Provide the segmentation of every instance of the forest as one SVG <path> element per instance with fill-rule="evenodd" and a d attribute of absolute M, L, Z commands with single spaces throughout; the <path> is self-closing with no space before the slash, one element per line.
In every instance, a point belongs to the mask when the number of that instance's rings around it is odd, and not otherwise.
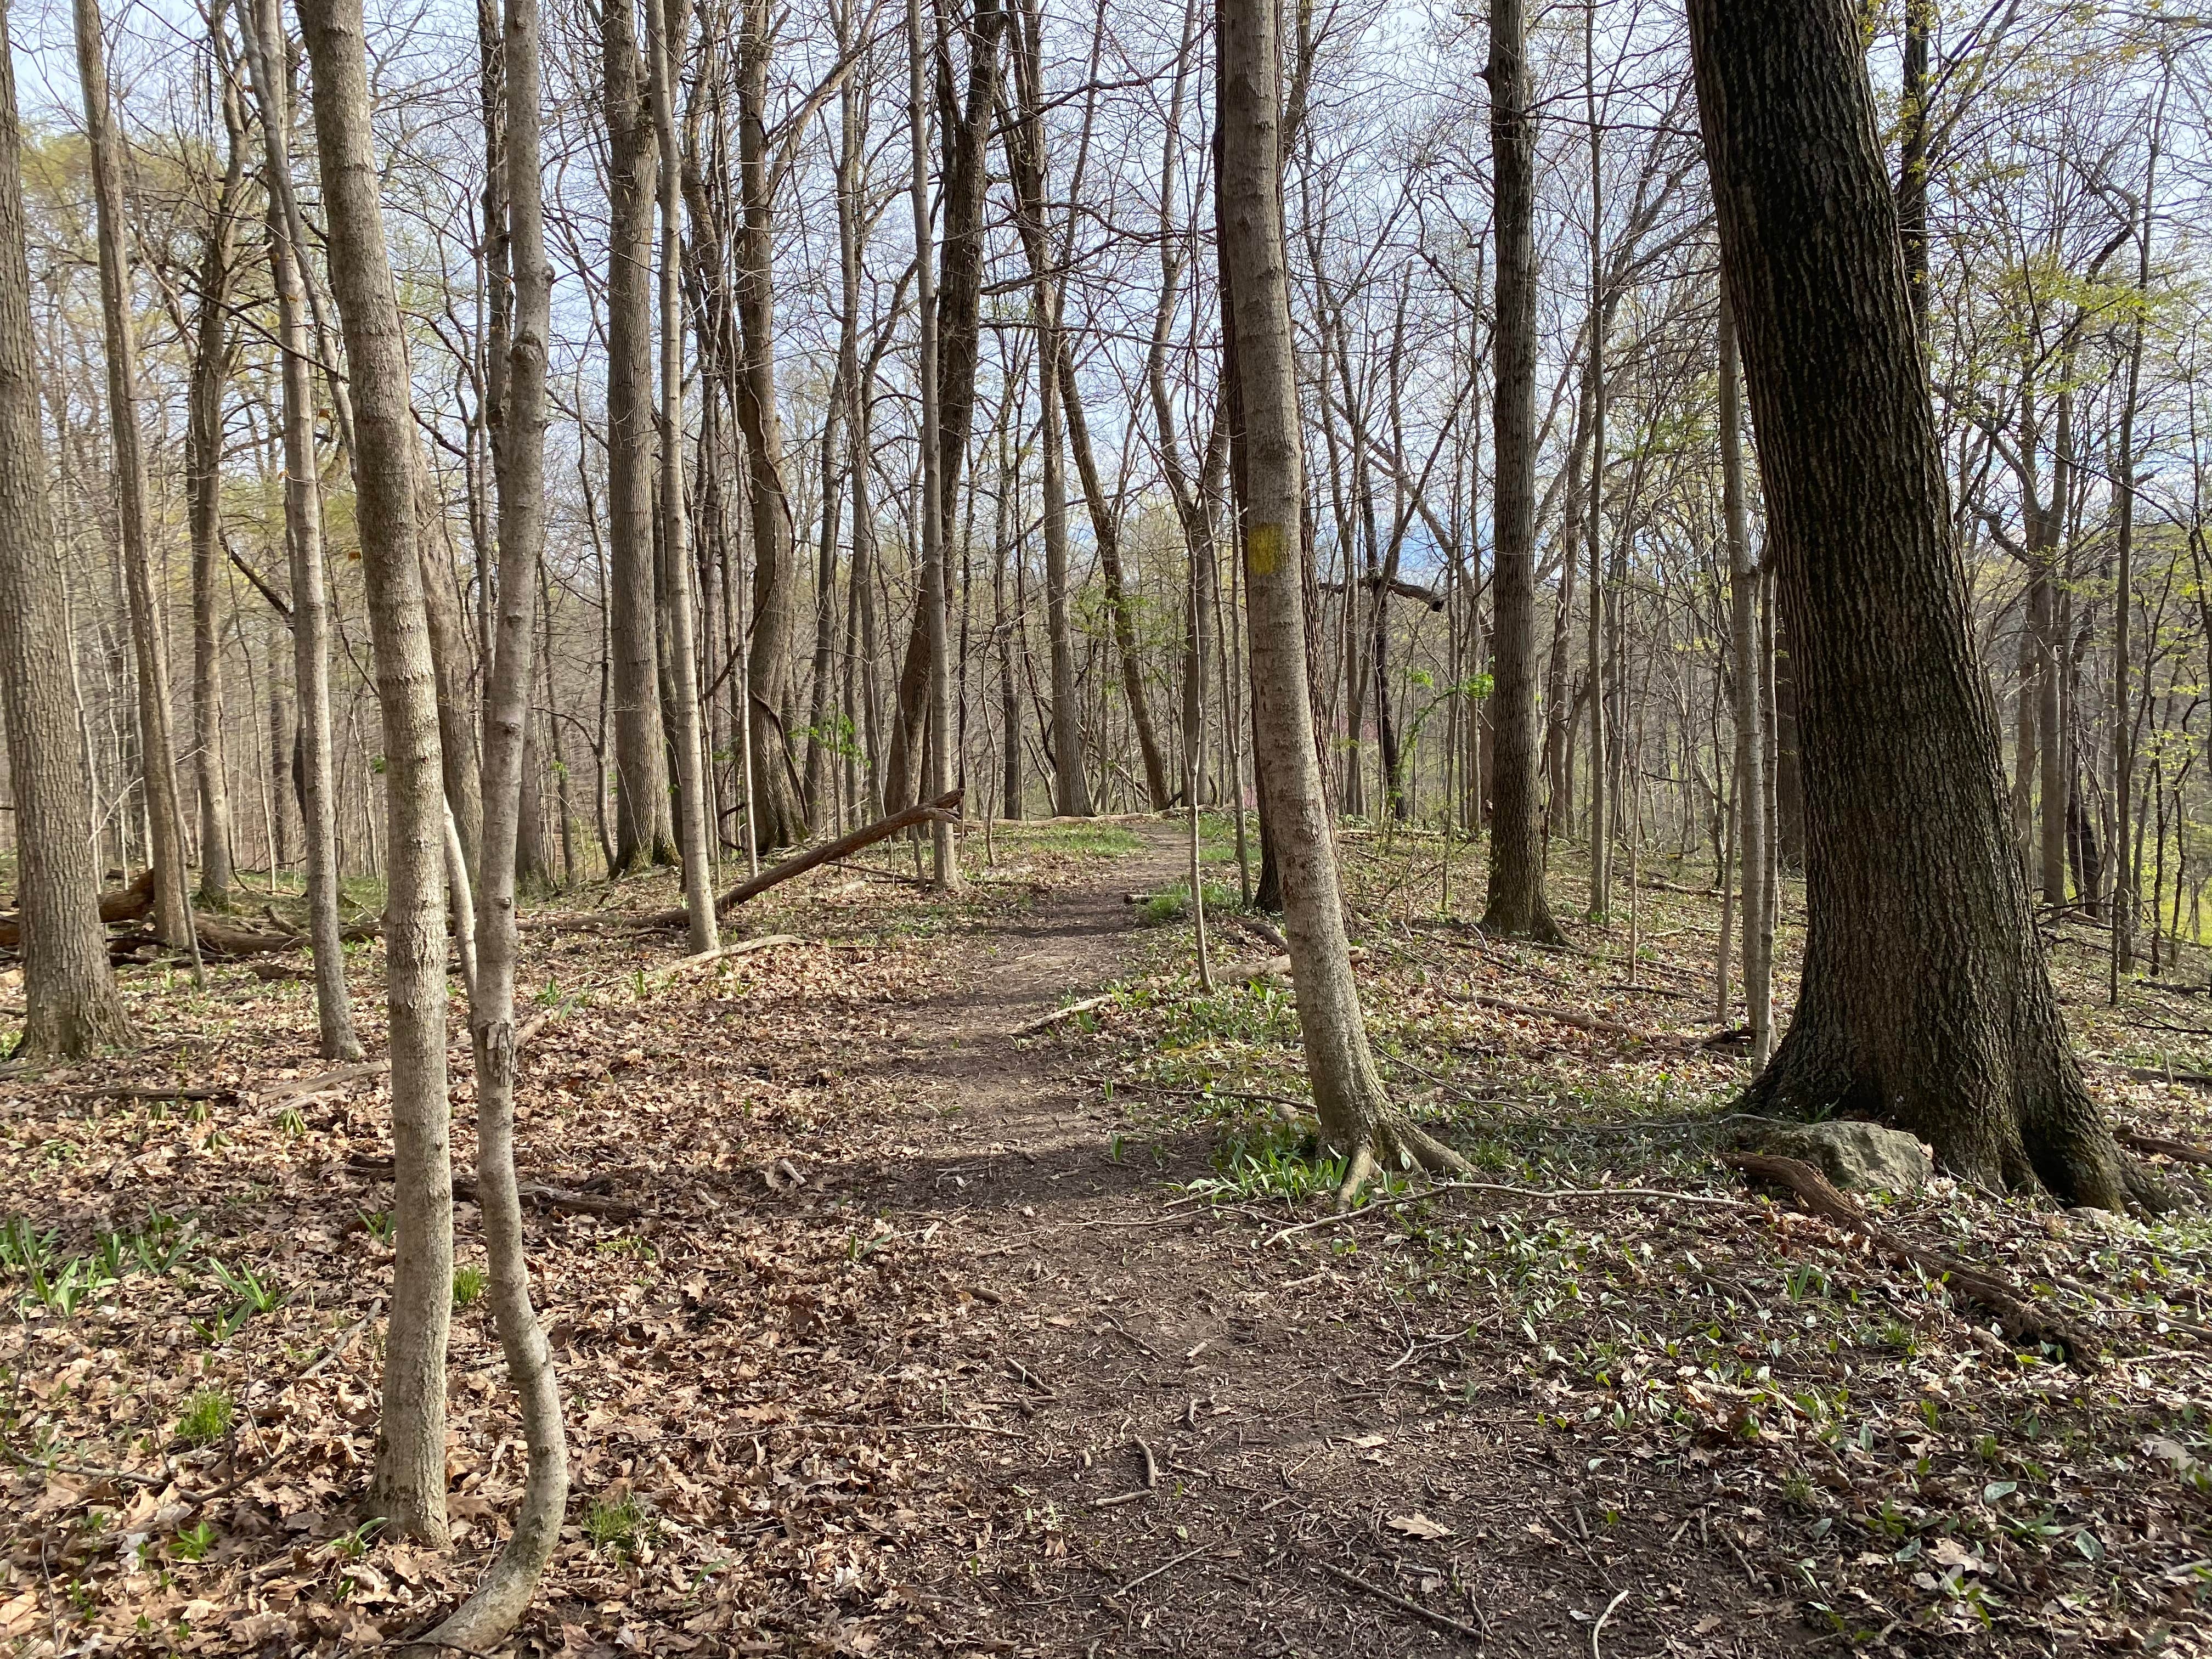
<path fill-rule="evenodd" d="M 2166 0 L 827 0 L 821 12 L 758 0 L 0 0 L 0 1654 L 1579 1656 L 2212 1654 L 2212 21 Z"/>

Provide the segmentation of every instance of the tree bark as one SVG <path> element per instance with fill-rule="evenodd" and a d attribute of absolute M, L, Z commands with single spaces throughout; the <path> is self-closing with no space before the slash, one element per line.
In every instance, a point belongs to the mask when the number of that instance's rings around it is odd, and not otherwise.
<path fill-rule="evenodd" d="M 18 112 L 5 9 L 0 8 L 0 699 L 15 806 L 25 1017 L 15 1059 L 77 1058 L 130 1039 L 98 913 L 100 875 L 90 809 L 92 793 L 73 708 L 72 645 L 64 576 L 55 547 L 30 301 Z"/>
<path fill-rule="evenodd" d="M 1723 479 L 1723 510 L 1728 551 L 1735 734 L 1735 788 L 1741 892 L 1742 958 L 1753 1073 L 1764 1070 L 1771 1052 L 1771 925 L 1765 913 L 1768 829 L 1765 814 L 1764 701 L 1757 621 L 1759 574 L 1749 545 L 1742 450 L 1739 353 L 1733 316 L 1724 291 L 1721 300 L 1719 325 L 1719 417 Z"/>
<path fill-rule="evenodd" d="M 145 461 L 137 416 L 137 374 L 119 139 L 112 125 L 99 0 L 73 0 L 73 21 L 93 181 L 116 504 L 137 681 L 139 738 L 156 886 L 155 922 L 161 939 L 172 946 L 188 947 L 191 938 L 183 819 L 177 781 L 164 623 L 153 586 Z"/>
<path fill-rule="evenodd" d="M 615 720 L 617 872 L 630 872 L 676 861 L 656 626 L 659 591 L 653 518 L 652 281 L 658 148 L 637 39 L 635 6 L 627 0 L 609 0 L 602 12 L 603 91 L 609 137 L 611 241 L 607 290 L 608 526 L 611 571 L 612 685 Z"/>
<path fill-rule="evenodd" d="M 1491 710 L 1496 730 L 1492 776 L 1493 821 L 1485 930 L 1555 942 L 1562 937 L 1547 904 L 1537 732 L 1534 538 L 1534 385 L 1535 318 L 1534 127 L 1522 0 L 1492 0 L 1490 29 L 1489 81 L 1498 266 L 1492 428 L 1496 453 L 1493 510 L 1495 671 Z"/>
<path fill-rule="evenodd" d="M 1275 11 L 1272 0 L 1220 0 L 1218 58 L 1223 149 L 1218 199 L 1227 307 L 1233 313 L 1243 456 L 1236 471 L 1240 485 L 1258 762 L 1276 846 L 1304 1050 L 1324 1145 L 1346 1160 L 1340 1198 L 1354 1197 L 1382 1160 L 1464 1169 L 1463 1161 L 1392 1112 L 1370 1052 L 1349 955 L 1321 768 L 1316 753 L 1307 660 L 1300 427 L 1280 186 L 1281 103 Z"/>
<path fill-rule="evenodd" d="M 292 80 L 277 0 L 246 0 L 240 15 L 260 110 L 264 139 L 270 256 L 282 354 L 283 437 L 285 461 L 285 533 L 291 590 L 294 677 L 299 711 L 295 781 L 301 815 L 308 926 L 316 987 L 320 1058 L 358 1060 L 362 1050 L 353 1026 L 339 921 L 336 805 L 329 692 L 329 617 L 324 552 L 320 477 L 315 447 L 312 347 L 300 254 L 284 206 L 290 161 Z"/>
<path fill-rule="evenodd" d="M 773 264 L 774 200 L 780 177 L 767 152 L 767 75 L 773 36 L 769 0 L 744 0 L 738 16 L 739 182 L 743 210 L 736 239 L 736 294 L 744 358 L 737 411 L 746 440 L 755 561 L 747 698 L 752 774 L 748 787 L 759 849 L 798 844 L 808 832 L 802 804 L 790 781 L 787 736 L 781 717 L 790 688 L 797 592 L 792 513 L 784 481 L 782 428 L 777 396 Z"/>
<path fill-rule="evenodd" d="M 200 903 L 211 910 L 228 909 L 234 897 L 230 808 L 224 763 L 222 665 L 217 607 L 217 576 L 222 562 L 221 511 L 222 409 L 230 342 L 229 289 L 236 255 L 238 201 L 244 174 L 244 117 L 234 78 L 224 74 L 221 100 L 227 143 L 225 172 L 218 184 L 202 250 L 187 395 L 186 475 L 187 516 L 191 551 L 194 678 L 193 715 L 200 814 Z M 210 12 L 210 37 L 222 67 L 228 71 L 229 50 L 220 0 Z"/>
<path fill-rule="evenodd" d="M 1050 715 L 1054 809 L 1061 816 L 1088 817 L 1093 811 L 1084 762 L 1070 613 L 1064 430 L 1056 365 L 1060 358 L 1060 301 L 1046 225 L 1046 168 L 1039 0 L 1025 0 L 1012 53 L 1018 114 L 1006 123 L 1002 140 L 1013 185 L 1016 223 L 1029 266 L 1039 378 L 1042 518 L 1052 695 Z"/>
<path fill-rule="evenodd" d="M 491 111 L 492 173 L 504 166 L 503 214 L 513 289 L 498 418 L 491 431 L 498 519 L 497 594 L 483 707 L 482 797 L 485 813 L 476 894 L 477 970 L 471 993 L 470 1024 L 477 1085 L 477 1176 L 474 1191 L 483 1218 L 491 1304 L 505 1359 L 519 1397 L 528 1460 L 524 1494 L 508 1540 L 473 1595 L 431 1633 L 445 1648 L 481 1652 L 501 1645 L 520 1620 L 557 1544 L 568 1483 L 562 1407 L 550 1348 L 530 1297 L 514 1147 L 517 1036 L 514 1021 L 517 848 L 533 679 L 534 607 L 545 541 L 544 448 L 550 277 L 542 224 L 539 14 L 537 0 L 505 0 L 500 42 L 504 108 Z"/>
<path fill-rule="evenodd" d="M 2045 1187 L 2069 1203 L 2118 1207 L 2127 1194 L 2122 1158 L 2081 1080 L 2039 951 L 2007 823 L 1994 707 L 1969 638 L 1963 568 L 1952 538 L 1942 457 L 1924 376 L 1855 7 L 1847 0 L 1691 0 L 1689 32 L 1729 294 L 1741 334 L 1768 511 L 1768 547 L 1796 656 L 1804 738 L 1808 919 L 1803 981 L 1793 1024 L 1748 1099 L 1762 1109 L 1876 1116 L 1930 1140 L 1946 1169 L 1993 1186 Z"/>
<path fill-rule="evenodd" d="M 399 1533 L 441 1545 L 447 1539 L 445 1362 L 452 1294 L 453 1239 L 446 1048 L 446 887 L 442 854 L 446 817 L 436 692 L 416 537 L 416 450 L 404 335 L 383 226 L 361 0 L 306 0 L 300 11 L 315 86 L 313 109 L 328 227 L 331 279 L 354 393 L 356 511 L 382 719 L 386 817 L 386 959 L 395 1179 L 395 1261 L 378 1449 L 370 1504 Z"/>

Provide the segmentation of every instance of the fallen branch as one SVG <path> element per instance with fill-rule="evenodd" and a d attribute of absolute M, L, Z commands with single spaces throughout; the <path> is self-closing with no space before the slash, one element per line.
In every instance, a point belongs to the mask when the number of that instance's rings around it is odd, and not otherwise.
<path fill-rule="evenodd" d="M 1114 1000 L 1115 994 L 1107 993 L 1079 1000 L 1016 1028 L 1010 1035 L 1017 1037 L 1035 1035 L 1068 1019 L 1095 1010 Z"/>
<path fill-rule="evenodd" d="M 1485 1639 L 1486 1632 L 1481 1629 L 1427 1607 L 1418 1602 L 1377 1585 L 1346 1570 L 1326 1561 L 1316 1560 L 1313 1564 L 1330 1576 L 1374 1597 L 1431 1623 L 1480 1642 Z"/>
<path fill-rule="evenodd" d="M 805 944 L 806 940 L 797 935 L 780 933 L 761 936 L 726 945 L 714 951 L 684 957 L 646 972 L 643 981 L 648 985 L 664 984 L 687 973 L 717 964 L 723 961 L 772 948 Z"/>
<path fill-rule="evenodd" d="M 2212 1149 L 2133 1129 L 2122 1128 L 2114 1131 L 2114 1138 L 2121 1145 L 2133 1151 L 2164 1156 L 2177 1161 L 2212 1166 Z"/>
<path fill-rule="evenodd" d="M 1658 1188 L 1618 1188 L 1546 1189 L 1471 1181 L 1443 1182 L 1392 1198 L 1374 1200 L 1358 1209 L 1337 1212 L 1283 1228 L 1265 1240 L 1263 1247 L 1322 1226 L 1349 1223 L 1364 1215 L 1396 1207 L 1441 1193 L 1454 1191 L 1480 1192 L 1537 1200 L 1652 1200 L 1680 1204 L 1740 1210 L 1752 1207 L 1741 1200 L 1708 1194 Z"/>
<path fill-rule="evenodd" d="M 728 911 L 791 879 L 867 848 L 901 831 L 929 822 L 957 822 L 964 791 L 955 789 L 933 801 L 908 807 L 839 838 L 799 854 L 721 894 L 714 902 L 718 914 Z M 630 924 L 641 930 L 663 930 L 684 925 L 687 913 L 679 908 L 651 913 Z"/>
<path fill-rule="evenodd" d="M 1996 1274 L 1948 1255 L 1917 1246 L 1898 1235 L 1873 1224 L 1856 1202 L 1835 1188 L 1818 1169 L 1800 1160 L 1775 1155 L 1741 1152 L 1721 1154 L 1722 1162 L 1749 1176 L 1788 1189 L 1808 1212 L 1861 1236 L 1893 1265 L 1911 1268 L 1943 1285 L 1955 1297 L 1978 1303 L 1996 1316 L 2008 1334 L 2020 1341 L 2051 1343 L 2059 1347 L 2070 1364 L 2083 1372 L 2095 1370 L 2098 1363 L 2093 1342 L 2061 1316 L 2038 1305 L 2016 1286 Z"/>
<path fill-rule="evenodd" d="M 517 1190 L 521 1200 L 545 1208 L 577 1212 L 616 1219 L 635 1219 L 646 1214 L 641 1206 L 629 1202 L 528 1181 L 519 1181 Z M 353 1172 L 379 1178 L 389 1178 L 395 1171 L 392 1158 L 357 1156 L 349 1159 L 347 1167 Z M 474 1176 L 458 1173 L 453 1179 L 453 1195 L 458 1200 L 475 1202 L 478 1194 Z"/>
<path fill-rule="evenodd" d="M 1290 951 L 1288 941 L 1280 930 L 1263 920 L 1232 913 L 1227 919 L 1245 932 L 1269 946 L 1278 954 L 1287 956 Z"/>

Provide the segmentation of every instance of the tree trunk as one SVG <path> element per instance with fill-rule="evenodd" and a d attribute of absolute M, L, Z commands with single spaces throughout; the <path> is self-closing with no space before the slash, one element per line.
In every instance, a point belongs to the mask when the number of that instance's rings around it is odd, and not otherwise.
<path fill-rule="evenodd" d="M 602 12 L 604 96 L 609 137 L 611 245 L 607 292 L 608 531 L 611 558 L 617 873 L 676 862 L 656 623 L 659 591 L 653 514 L 654 418 L 652 389 L 653 224 L 658 148 L 637 39 L 635 7 L 626 0 L 611 0 Z"/>
<path fill-rule="evenodd" d="M 749 787 L 758 848 L 797 845 L 808 833 L 803 806 L 788 777 L 788 737 L 781 715 L 790 690 L 797 590 L 792 514 L 783 477 L 782 430 L 777 397 L 773 265 L 774 200 L 781 174 L 770 167 L 766 131 L 767 76 L 773 31 L 769 0 L 744 0 L 738 18 L 739 179 L 743 214 L 737 237 L 736 289 L 744 357 L 737 410 L 746 440 L 754 542 L 753 629 L 747 666 L 752 775 Z"/>
<path fill-rule="evenodd" d="M 283 432 L 285 459 L 285 533 L 291 586 L 294 678 L 299 708 L 295 781 L 301 816 L 308 928 L 316 985 L 319 1056 L 332 1060 L 358 1060 L 362 1051 L 353 1025 L 339 924 L 337 803 L 330 706 L 330 622 L 325 568 L 320 478 L 314 438 L 313 357 L 301 262 L 280 181 L 289 179 L 293 81 L 277 0 L 248 0 L 240 15 L 262 116 L 270 264 L 282 352 Z"/>
<path fill-rule="evenodd" d="M 482 797 L 485 813 L 476 891 L 477 971 L 471 994 L 470 1024 L 477 1086 L 477 1200 L 483 1218 L 491 1304 L 507 1366 L 519 1396 L 528 1459 L 525 1490 L 511 1534 L 477 1590 L 431 1634 L 445 1649 L 481 1652 L 500 1646 L 519 1622 L 557 1544 L 568 1485 L 562 1407 L 550 1348 L 531 1300 L 514 1160 L 516 902 L 517 849 L 533 679 L 534 600 L 542 570 L 545 522 L 544 448 L 550 281 L 542 220 L 539 26 L 537 0 L 506 0 L 501 40 L 505 108 L 490 111 L 492 173 L 504 162 L 504 230 L 511 256 L 513 297 L 499 417 L 491 432 L 498 517 L 497 592 L 483 707 Z"/>
<path fill-rule="evenodd" d="M 1719 416 L 1723 478 L 1723 507 L 1728 550 L 1735 733 L 1735 790 L 1741 891 L 1742 959 L 1754 1073 L 1765 1068 L 1771 1052 L 1771 921 L 1765 915 L 1767 834 L 1765 804 L 1764 705 L 1757 612 L 1759 574 L 1750 551 L 1742 453 L 1739 356 L 1733 317 L 1724 292 L 1720 307 Z"/>
<path fill-rule="evenodd" d="M 2027 890 L 2010 848 L 1993 703 L 1969 638 L 1962 566 L 1951 537 L 1942 453 L 1923 373 L 1855 7 L 1847 0 L 1690 0 L 1692 51 L 1729 292 L 1741 336 L 1783 610 L 1796 647 L 1804 737 L 1808 920 L 1802 988 L 1791 1028 L 1749 1097 L 1761 1109 L 1877 1116 L 1932 1141 L 1945 1168 L 1985 1184 L 2047 1188 L 2069 1203 L 2118 1207 L 2127 1190 L 2121 1158 L 2080 1078 L 2036 939 Z"/>
<path fill-rule="evenodd" d="M 1002 140 L 1013 185 L 1016 222 L 1030 270 L 1040 392 L 1042 529 L 1045 556 L 1048 634 L 1052 687 L 1050 749 L 1054 775 L 1054 810 L 1062 816 L 1089 816 L 1093 810 L 1084 764 L 1071 619 L 1063 428 L 1056 365 L 1060 356 L 1060 298 L 1046 228 L 1046 174 L 1039 0 L 1025 0 L 1013 55 L 1018 117 L 1006 123 Z"/>
<path fill-rule="evenodd" d="M 1120 527 L 1112 503 L 1107 500 L 1091 447 L 1072 356 L 1063 331 L 1057 336 L 1060 390 L 1069 441 L 1093 526 L 1109 618 L 1119 657 L 1121 684 L 1139 744 L 1152 811 L 1166 811 L 1171 798 L 1166 766 L 1141 676 L 1141 659 L 1120 554 Z"/>
<path fill-rule="evenodd" d="M 1494 615 L 1496 665 L 1491 714 L 1496 725 L 1492 835 L 1484 930 L 1557 942 L 1561 937 L 1546 898 L 1536 706 L 1534 525 L 1534 389 L 1535 317 L 1534 130 L 1522 0 L 1492 0 L 1489 65 L 1498 268 L 1492 427 L 1496 453 L 1494 497 Z"/>
<path fill-rule="evenodd" d="M 130 1040 L 98 914 L 100 878 L 85 755 L 74 715 L 73 653 L 64 573 L 56 556 L 31 309 L 18 112 L 5 11 L 0 9 L 0 699 L 14 801 L 25 1016 L 15 1059 L 77 1058 Z"/>
<path fill-rule="evenodd" d="M 372 1506 L 401 1534 L 442 1545 L 446 1538 L 445 1361 L 452 1296 L 452 1200 L 446 1060 L 447 939 L 442 852 L 446 818 L 436 691 L 416 537 L 416 443 L 410 407 L 405 343 L 382 222 L 361 0 L 307 0 L 300 10 L 315 85 L 313 108 L 329 233 L 331 279 L 354 392 L 356 510 L 382 718 L 386 808 L 387 887 L 385 931 L 394 1158 L 395 1262 Z"/>
<path fill-rule="evenodd" d="M 152 581 L 146 470 L 137 416 L 137 375 L 119 139 L 112 126 L 99 0 L 73 0 L 73 17 L 94 191 L 116 504 L 137 678 L 139 733 L 155 882 L 155 922 L 165 943 L 186 948 L 191 942 L 183 821 L 177 782 L 164 623 Z"/>
<path fill-rule="evenodd" d="M 951 710 L 946 617 L 948 555 L 942 416 L 944 410 L 934 267 L 937 260 L 930 221 L 927 155 L 928 106 L 925 93 L 925 49 L 919 0 L 907 0 L 907 26 L 910 69 L 908 110 L 911 147 L 910 193 L 916 253 L 921 410 L 922 568 L 917 605 L 927 665 L 927 720 L 924 787 L 930 799 L 945 793 L 951 770 Z M 933 878 L 938 890 L 950 890 L 960 884 L 949 821 L 932 820 Z"/>
<path fill-rule="evenodd" d="M 685 29 L 686 8 L 676 0 L 646 0 L 652 51 L 651 103 L 660 151 L 659 195 L 662 227 L 660 276 L 661 380 L 660 487 L 663 528 L 660 587 L 670 624 L 665 665 L 672 690 L 678 781 L 678 817 L 690 951 L 701 955 L 720 947 L 714 906 L 706 765 L 696 645 L 689 521 L 683 472 L 684 316 L 680 292 L 682 215 L 679 161 L 675 127 L 675 83 Z M 542 476 L 542 459 L 531 470 Z M 532 532 L 542 541 L 542 526 Z"/>
<path fill-rule="evenodd" d="M 1275 842 L 1305 1058 L 1324 1144 L 1347 1162 L 1340 1195 L 1348 1201 L 1370 1178 L 1380 1158 L 1464 1169 L 1461 1159 L 1391 1112 L 1369 1048 L 1349 955 L 1321 768 L 1316 753 L 1307 660 L 1300 427 L 1280 189 L 1281 104 L 1274 7 L 1270 0 L 1221 0 L 1218 54 L 1223 155 L 1218 187 L 1218 228 L 1236 343 L 1243 460 L 1236 470 L 1240 486 L 1258 761 Z"/>
<path fill-rule="evenodd" d="M 239 193 L 244 173 L 244 118 L 234 79 L 225 76 L 221 105 L 228 142 L 225 172 L 218 185 L 202 252 L 187 395 L 186 475 L 187 515 L 191 550 L 194 678 L 193 707 L 200 815 L 201 872 L 198 901 L 209 909 L 227 910 L 232 902 L 231 814 L 224 763 L 222 672 L 216 583 L 222 562 L 221 484 L 222 403 L 230 343 L 229 285 L 235 258 Z M 211 13 L 211 42 L 228 70 L 228 43 L 222 26 L 222 8 L 219 3 Z"/>

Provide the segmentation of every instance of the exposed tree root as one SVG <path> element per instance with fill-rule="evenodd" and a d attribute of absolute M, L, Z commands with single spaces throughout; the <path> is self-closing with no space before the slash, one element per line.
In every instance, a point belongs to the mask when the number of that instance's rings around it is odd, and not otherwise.
<path fill-rule="evenodd" d="M 2011 1282 L 1980 1267 L 1913 1244 L 1899 1236 L 1874 1224 L 1856 1203 L 1834 1188 L 1819 1170 L 1798 1159 L 1765 1154 L 1726 1153 L 1720 1161 L 1749 1176 L 1790 1191 L 1805 1211 L 1867 1239 L 1877 1253 L 1899 1266 L 1913 1268 L 1943 1285 L 1954 1298 L 1975 1302 L 1996 1316 L 2008 1334 L 2020 1341 L 2051 1343 L 2060 1348 L 2070 1366 L 2086 1372 L 2099 1368 L 2096 1342 Z"/>
<path fill-rule="evenodd" d="M 1428 1173 L 1462 1176 L 1473 1174 L 1472 1166 L 1457 1152 L 1423 1130 L 1395 1114 L 1384 1113 L 1376 1117 L 1368 1139 L 1352 1152 L 1335 1199 L 1340 1210 L 1351 1207 L 1378 1172 L 1392 1165 L 1406 1170 L 1418 1168 Z"/>

